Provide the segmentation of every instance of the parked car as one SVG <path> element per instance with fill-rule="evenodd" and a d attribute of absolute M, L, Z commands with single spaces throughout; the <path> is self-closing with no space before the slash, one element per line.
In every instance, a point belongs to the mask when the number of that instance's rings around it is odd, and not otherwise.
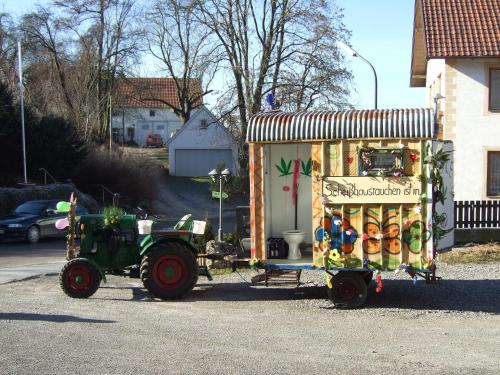
<path fill-rule="evenodd" d="M 55 222 L 59 219 L 66 217 L 68 213 L 61 213 L 56 211 L 56 205 L 61 200 L 35 200 L 25 202 L 16 208 L 12 214 L 0 218 L 0 240 L 5 239 L 24 239 L 34 244 L 44 237 L 63 237 L 67 234 L 65 230 L 59 230 L 55 228 Z M 76 212 L 77 220 L 79 220 L 80 216 L 88 213 L 87 209 L 77 204 Z"/>
<path fill-rule="evenodd" d="M 156 133 L 151 133 L 147 135 L 146 142 L 146 147 L 163 147 L 164 144 L 161 135 Z"/>

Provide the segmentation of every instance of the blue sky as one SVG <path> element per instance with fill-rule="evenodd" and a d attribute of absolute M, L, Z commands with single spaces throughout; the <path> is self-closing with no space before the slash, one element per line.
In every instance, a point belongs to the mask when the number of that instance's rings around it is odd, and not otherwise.
<path fill-rule="evenodd" d="M 424 88 L 409 88 L 414 8 L 414 0 L 337 0 L 337 4 L 344 9 L 344 24 L 352 31 L 351 44 L 354 49 L 373 64 L 377 72 L 378 80 L 378 108 L 399 108 L 422 107 L 425 103 Z M 354 84 L 356 91 L 352 95 L 351 102 L 358 108 L 373 108 L 374 98 L 374 80 L 372 72 L 367 64 L 355 58 L 349 58 L 349 66 L 355 77 Z"/>
<path fill-rule="evenodd" d="M 352 31 L 351 44 L 354 49 L 373 64 L 377 72 L 379 88 L 378 93 L 378 108 L 399 108 L 422 107 L 425 103 L 424 88 L 409 88 L 414 4 L 414 0 L 337 0 L 337 4 L 344 9 L 344 22 L 347 28 Z M 374 96 L 373 75 L 368 65 L 358 59 L 348 57 L 348 65 L 354 75 L 353 90 L 351 101 L 356 108 L 373 108 Z M 19 15 L 32 9 L 36 1 L 24 0 L 0 0 L 0 10 Z"/>

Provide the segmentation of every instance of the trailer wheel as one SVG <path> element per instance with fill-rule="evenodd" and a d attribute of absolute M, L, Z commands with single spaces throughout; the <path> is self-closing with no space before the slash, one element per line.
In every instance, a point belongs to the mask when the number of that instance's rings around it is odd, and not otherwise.
<path fill-rule="evenodd" d="M 147 254 L 143 257 L 140 268 L 142 282 L 145 288 L 156 297 L 163 299 L 176 299 L 181 297 L 193 289 L 198 279 L 198 265 L 195 257 L 191 250 L 180 243 L 173 243 L 162 244 L 154 248 Z"/>
<path fill-rule="evenodd" d="M 367 285 L 365 279 L 361 273 L 355 272 L 339 272 L 339 273 L 331 277 L 332 288 L 327 288 L 329 298 L 334 303 L 336 307 L 346 309 L 354 309 L 360 307 L 365 303 L 367 296 Z"/>
<path fill-rule="evenodd" d="M 94 294 L 99 287 L 102 278 L 99 272 L 93 264 L 86 259 L 82 258 L 75 258 L 66 263 L 62 269 L 60 275 L 60 285 L 65 294 L 73 298 L 87 298 Z"/>
<path fill-rule="evenodd" d="M 369 272 L 363 273 L 363 278 L 365 282 L 366 285 L 368 286 L 371 282 L 373 278 L 373 272 L 371 271 Z"/>

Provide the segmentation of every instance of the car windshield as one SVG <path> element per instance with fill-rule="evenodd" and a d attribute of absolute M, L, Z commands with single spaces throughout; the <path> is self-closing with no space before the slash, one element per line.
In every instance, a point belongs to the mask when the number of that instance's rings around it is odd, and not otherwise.
<path fill-rule="evenodd" d="M 27 203 L 22 204 L 16 208 L 14 212 L 17 213 L 25 213 L 29 214 L 40 215 L 44 213 L 47 205 L 45 202 L 25 202 Z"/>

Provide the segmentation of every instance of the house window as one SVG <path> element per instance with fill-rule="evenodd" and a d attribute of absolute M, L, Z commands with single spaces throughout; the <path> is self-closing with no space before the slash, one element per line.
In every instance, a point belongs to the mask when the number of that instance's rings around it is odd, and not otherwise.
<path fill-rule="evenodd" d="M 200 122 L 200 129 L 207 129 L 208 127 L 208 121 L 206 119 L 202 119 Z"/>
<path fill-rule="evenodd" d="M 489 111 L 500 111 L 500 68 L 491 68 L 489 76 Z"/>
<path fill-rule="evenodd" d="M 163 125 L 156 125 L 156 130 L 162 130 L 162 132 L 165 128 L 165 126 Z"/>
<path fill-rule="evenodd" d="M 403 176 L 403 149 L 384 149 L 362 148 L 359 151 L 359 176 Z"/>
<path fill-rule="evenodd" d="M 142 126 L 141 124 L 141 129 L 144 130 L 149 130 L 149 125 L 147 124 L 143 124 Z"/>
<path fill-rule="evenodd" d="M 155 117 L 156 115 L 156 111 L 154 109 L 150 109 L 149 113 L 150 117 Z"/>
<path fill-rule="evenodd" d="M 500 151 L 489 151 L 487 154 L 487 196 L 500 196 Z"/>

